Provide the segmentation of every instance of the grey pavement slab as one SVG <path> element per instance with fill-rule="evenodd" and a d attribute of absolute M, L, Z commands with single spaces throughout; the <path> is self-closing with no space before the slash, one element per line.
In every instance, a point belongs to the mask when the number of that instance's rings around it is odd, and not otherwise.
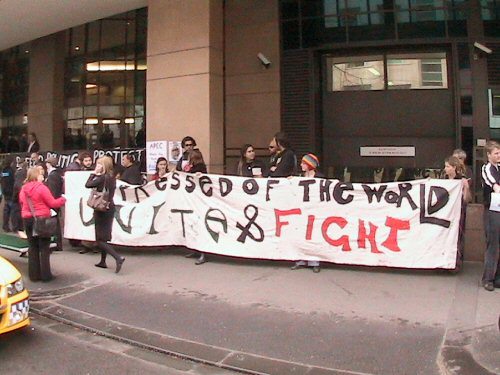
<path fill-rule="evenodd" d="M 271 262 L 209 256 L 209 263 L 195 267 L 193 259 L 184 258 L 185 250 L 172 248 L 165 251 L 149 250 L 122 251 L 128 260 L 118 276 L 110 269 L 104 270 L 93 267 L 99 256 L 95 254 L 81 255 L 72 250 L 52 254 L 52 263 L 57 283 L 27 283 L 40 296 L 55 294 L 52 304 L 64 306 L 142 330 L 145 340 L 149 332 L 236 352 L 250 363 L 257 358 L 262 357 L 304 366 L 319 366 L 308 371 L 322 372 L 321 367 L 357 373 L 382 374 L 436 374 L 442 372 L 440 351 L 445 340 L 464 337 L 462 331 L 472 332 L 462 347 L 450 347 L 449 351 L 471 350 L 471 360 L 491 361 L 487 368 L 498 366 L 491 358 L 496 342 L 488 329 L 487 338 L 475 332 L 478 326 L 490 327 L 493 315 L 488 306 L 498 310 L 499 292 L 488 293 L 479 288 L 481 265 L 466 263 L 464 272 L 456 275 L 443 271 L 422 271 L 324 265 L 320 274 L 314 274 L 308 268 L 290 272 L 291 262 Z M 27 261 L 12 255 L 8 257 L 23 269 Z M 66 292 L 59 295 L 51 290 L 66 288 Z M 486 341 L 492 344 L 481 348 Z M 236 360 L 236 355 L 225 359 Z"/>

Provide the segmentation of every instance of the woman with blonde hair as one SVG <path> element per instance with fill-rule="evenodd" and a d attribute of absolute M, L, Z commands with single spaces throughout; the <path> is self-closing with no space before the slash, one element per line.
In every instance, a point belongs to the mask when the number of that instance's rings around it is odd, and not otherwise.
<path fill-rule="evenodd" d="M 119 272 L 125 259 L 117 253 L 115 249 L 108 243 L 112 237 L 112 228 L 115 208 L 113 200 L 116 187 L 116 180 L 113 174 L 113 160 L 108 155 L 97 159 L 94 172 L 90 176 L 85 186 L 88 188 L 94 188 L 100 192 L 108 190 L 109 208 L 107 211 L 102 211 L 94 210 L 95 228 L 95 236 L 98 247 L 101 251 L 101 261 L 94 266 L 101 268 L 107 268 L 106 261 L 107 254 L 109 254 L 115 259 L 116 263 L 115 273 Z"/>
<path fill-rule="evenodd" d="M 464 241 L 465 225 L 467 205 L 471 200 L 471 194 L 469 184 L 467 179 L 465 176 L 466 168 L 463 162 L 457 156 L 450 156 L 445 159 L 444 170 L 444 178 L 451 179 L 460 180 L 462 184 L 462 205 L 459 226 L 459 232 L 458 245 L 457 258 L 455 270 L 460 271 L 463 262 L 464 252 Z"/>
<path fill-rule="evenodd" d="M 46 218 L 51 216 L 50 209 L 57 209 L 63 206 L 66 200 L 64 197 L 54 198 L 49 189 L 43 182 L 44 176 L 41 172 L 41 168 L 36 167 L 28 168 L 26 180 L 19 194 L 19 199 L 21 206 L 21 213 L 29 243 L 28 256 L 29 278 L 33 281 L 49 281 L 53 278 L 50 265 L 50 237 L 41 236 L 34 232 L 34 217 L 41 217 Z"/>

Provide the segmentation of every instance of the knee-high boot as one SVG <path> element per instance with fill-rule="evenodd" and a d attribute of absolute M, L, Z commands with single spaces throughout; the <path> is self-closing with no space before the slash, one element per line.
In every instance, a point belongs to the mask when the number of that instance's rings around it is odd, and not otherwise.
<path fill-rule="evenodd" d="M 120 270 L 124 261 L 125 261 L 125 258 L 119 255 L 113 247 L 107 243 L 103 241 L 98 241 L 97 243 L 99 248 L 101 251 L 101 263 L 105 264 L 103 268 L 107 267 L 106 266 L 105 260 L 106 258 L 106 254 L 109 254 L 115 259 L 116 263 L 116 268 L 115 272 L 118 273 Z"/>

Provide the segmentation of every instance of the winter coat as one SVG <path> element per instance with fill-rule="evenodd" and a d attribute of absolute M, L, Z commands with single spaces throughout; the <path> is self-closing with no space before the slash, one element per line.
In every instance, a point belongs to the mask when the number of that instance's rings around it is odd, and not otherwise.
<path fill-rule="evenodd" d="M 30 197 L 36 217 L 50 217 L 50 208 L 56 209 L 62 207 L 65 203 L 66 199 L 64 197 L 56 198 L 53 197 L 48 187 L 41 182 L 35 181 L 24 184 L 19 194 L 19 199 L 21 206 L 21 214 L 22 218 L 31 218 L 32 214 L 30 208 L 27 197 Z"/>

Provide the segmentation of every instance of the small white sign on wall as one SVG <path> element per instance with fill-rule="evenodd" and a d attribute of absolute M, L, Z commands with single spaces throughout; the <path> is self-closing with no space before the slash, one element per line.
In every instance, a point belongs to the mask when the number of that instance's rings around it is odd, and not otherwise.
<path fill-rule="evenodd" d="M 415 157 L 415 146 L 361 146 L 360 149 L 360 156 L 365 157 Z"/>
<path fill-rule="evenodd" d="M 156 173 L 156 163 L 158 158 L 161 157 L 167 158 L 168 154 L 168 141 L 148 141 L 146 144 L 146 159 L 147 173 L 152 174 Z"/>

